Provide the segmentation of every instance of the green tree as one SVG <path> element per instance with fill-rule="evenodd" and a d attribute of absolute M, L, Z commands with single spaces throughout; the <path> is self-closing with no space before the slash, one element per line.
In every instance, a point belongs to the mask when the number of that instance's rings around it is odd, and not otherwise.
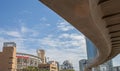
<path fill-rule="evenodd" d="M 67 69 L 65 70 L 59 70 L 62 71 L 76 71 L 72 69 Z"/>
<path fill-rule="evenodd" d="M 23 69 L 22 71 L 50 71 L 47 69 L 39 69 L 38 67 L 34 67 L 30 66 L 28 67 Z"/>

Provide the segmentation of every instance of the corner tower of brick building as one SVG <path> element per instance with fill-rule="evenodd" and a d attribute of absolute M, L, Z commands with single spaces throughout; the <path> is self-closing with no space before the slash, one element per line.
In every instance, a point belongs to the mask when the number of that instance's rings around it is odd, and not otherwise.
<path fill-rule="evenodd" d="M 46 63 L 45 51 L 41 49 L 37 50 L 38 57 L 40 57 L 43 65 L 44 64 Z"/>
<path fill-rule="evenodd" d="M 13 42 L 5 42 L 3 45 L 3 52 L 0 52 L 0 71 L 16 71 L 16 44 Z"/>

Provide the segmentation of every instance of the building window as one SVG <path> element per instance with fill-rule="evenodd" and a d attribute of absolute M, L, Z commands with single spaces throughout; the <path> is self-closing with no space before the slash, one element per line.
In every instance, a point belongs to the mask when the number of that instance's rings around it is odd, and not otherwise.
<path fill-rule="evenodd" d="M 9 59 L 13 59 L 15 57 L 9 57 Z"/>
<path fill-rule="evenodd" d="M 9 70 L 13 68 L 8 68 Z"/>
<path fill-rule="evenodd" d="M 9 64 L 13 64 L 13 62 L 9 62 Z"/>
<path fill-rule="evenodd" d="M 27 59 L 23 59 L 24 63 L 27 63 Z"/>

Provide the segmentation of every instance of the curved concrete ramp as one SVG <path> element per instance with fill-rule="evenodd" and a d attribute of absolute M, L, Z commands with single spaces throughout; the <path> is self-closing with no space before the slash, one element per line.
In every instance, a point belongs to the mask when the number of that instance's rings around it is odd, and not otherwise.
<path fill-rule="evenodd" d="M 86 71 L 90 71 L 88 70 L 91 69 L 91 68 L 101 64 L 117 55 L 120 51 L 120 4 L 120 0 L 39 0 L 46 5 L 51 9 L 57 13 L 81 32 L 93 42 L 96 46 L 98 50 L 98 54 L 95 59 L 88 64 L 86 68 Z"/>

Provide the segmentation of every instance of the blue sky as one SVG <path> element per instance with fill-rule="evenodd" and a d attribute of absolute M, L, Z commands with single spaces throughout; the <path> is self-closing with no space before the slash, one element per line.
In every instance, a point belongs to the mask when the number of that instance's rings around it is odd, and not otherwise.
<path fill-rule="evenodd" d="M 50 58 L 50 60 L 58 60 L 61 64 L 65 59 L 70 60 L 73 64 L 76 70 L 78 71 L 78 61 L 81 59 L 86 59 L 86 52 L 84 36 L 72 26 L 67 22 L 64 20 L 54 12 L 41 3 L 37 0 L 0 0 L 0 46 L 2 51 L 2 43 L 5 42 L 12 41 L 16 42 L 17 46 L 17 52 L 21 52 L 33 54 L 35 55 L 36 53 L 36 49 L 44 49 L 46 52 L 46 56 Z M 114 61 L 115 65 L 118 65 L 118 63 Z M 119 59 L 120 61 L 120 58 L 116 58 L 116 60 L 115 61 Z M 75 61 L 77 62 L 74 62 Z"/>
<path fill-rule="evenodd" d="M 17 52 L 21 52 L 33 54 L 35 55 L 36 53 L 36 49 L 44 49 L 46 52 L 46 56 L 50 58 L 49 60 L 56 60 L 60 62 L 61 63 L 65 60 L 70 60 L 73 64 L 74 62 L 74 66 L 77 67 L 76 69 L 78 69 L 78 62 L 81 59 L 86 58 L 86 52 L 84 36 L 67 22 L 64 20 L 59 16 L 44 5 L 37 0 L 18 0 L 20 1 L 14 0 L 11 1 L 7 0 L 1 0 L 0 3 L 0 20 L 1 18 L 0 25 L 0 41 L 1 51 L 2 49 L 2 43 L 8 41 L 12 41 L 16 42 L 17 46 Z"/>

